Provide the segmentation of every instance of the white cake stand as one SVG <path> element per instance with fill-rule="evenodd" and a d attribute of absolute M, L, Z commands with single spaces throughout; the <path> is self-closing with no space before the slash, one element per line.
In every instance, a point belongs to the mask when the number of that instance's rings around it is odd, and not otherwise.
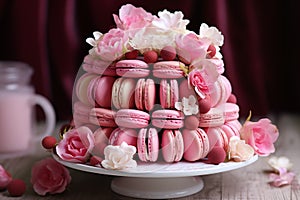
<path fill-rule="evenodd" d="M 121 170 L 109 170 L 84 164 L 78 164 L 64 161 L 55 155 L 53 155 L 54 159 L 65 166 L 71 168 L 82 171 L 99 174 L 116 176 L 111 183 L 111 189 L 115 192 L 122 195 L 136 198 L 157 199 L 176 198 L 191 195 L 201 191 L 204 185 L 201 175 L 205 175 L 219 173 L 228 171 L 244 167 L 253 163 L 258 159 L 257 155 L 244 162 L 230 162 L 222 163 L 218 165 L 206 164 L 199 162 L 181 162 L 169 164 L 163 162 L 153 163 L 138 163 L 137 167 L 133 169 Z"/>

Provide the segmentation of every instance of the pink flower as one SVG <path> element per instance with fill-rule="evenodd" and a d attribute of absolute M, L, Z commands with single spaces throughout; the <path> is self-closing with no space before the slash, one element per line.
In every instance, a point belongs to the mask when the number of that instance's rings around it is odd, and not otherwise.
<path fill-rule="evenodd" d="M 280 168 L 279 170 L 279 174 L 273 173 L 272 172 L 269 176 L 270 184 L 273 186 L 278 187 L 291 184 L 295 176 L 295 173 L 291 172 L 288 172 L 286 168 Z"/>
<path fill-rule="evenodd" d="M 107 33 L 104 34 L 99 40 L 95 50 L 95 53 L 100 56 L 101 60 L 108 61 L 113 61 L 121 56 L 125 53 L 127 47 L 126 47 L 129 40 L 128 36 L 126 32 L 122 30 L 117 28 L 118 29 L 112 29 Z"/>
<path fill-rule="evenodd" d="M 217 79 L 219 75 L 214 64 L 206 60 L 202 60 L 194 64 L 195 68 L 190 72 L 188 76 L 189 84 L 194 87 L 195 91 L 199 96 L 201 98 L 205 98 L 205 95 L 212 93 L 213 91 L 212 92 L 213 87 L 211 87 Z"/>
<path fill-rule="evenodd" d="M 206 57 L 208 46 L 209 48 L 210 42 L 210 41 L 206 39 L 201 39 L 194 33 L 190 33 L 186 34 L 181 34 L 176 36 L 175 41 L 175 42 L 177 46 L 177 52 L 180 57 L 188 64 L 196 60 L 197 59 L 203 59 Z"/>
<path fill-rule="evenodd" d="M 88 127 L 82 126 L 81 127 L 74 129 L 72 129 L 67 132 L 63 135 L 63 138 L 56 147 L 56 151 L 58 156 L 62 159 L 66 161 L 74 162 L 79 163 L 85 163 L 90 156 L 90 152 L 91 152 L 94 146 L 94 137 L 92 132 Z"/>
<path fill-rule="evenodd" d="M 245 140 L 247 144 L 248 144 L 254 148 L 255 153 L 261 156 L 267 156 L 271 153 L 275 152 L 275 148 L 273 143 L 275 143 L 279 135 L 279 134 L 278 130 L 276 126 L 272 124 L 270 120 L 266 118 L 262 118 L 264 119 L 261 119 L 257 122 L 246 121 L 241 130 L 240 131 L 241 139 Z"/>
<path fill-rule="evenodd" d="M 143 8 L 139 7 L 138 8 L 130 4 L 126 4 L 121 7 L 119 11 L 119 16 L 115 15 L 113 15 L 115 23 L 116 23 L 117 27 L 124 30 L 133 29 L 138 29 L 143 28 L 151 24 L 152 20 L 156 17 L 150 13 L 146 12 Z"/>
<path fill-rule="evenodd" d="M 52 194 L 62 193 L 66 188 L 69 183 L 71 182 L 71 178 L 68 170 L 62 165 L 56 161 L 52 158 L 47 158 L 40 161 L 36 162 L 32 168 L 31 175 L 31 183 L 33 184 L 33 188 L 36 193 L 40 195 L 46 195 L 47 193 Z"/>
<path fill-rule="evenodd" d="M 6 189 L 6 188 L 8 185 L 12 180 L 12 178 L 10 174 L 4 169 L 2 165 L 0 165 L 0 190 Z"/>

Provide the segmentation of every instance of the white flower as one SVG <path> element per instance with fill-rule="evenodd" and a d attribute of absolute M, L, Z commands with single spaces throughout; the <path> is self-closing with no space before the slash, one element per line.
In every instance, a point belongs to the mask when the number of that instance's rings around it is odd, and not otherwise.
<path fill-rule="evenodd" d="M 159 50 L 168 45 L 175 46 L 175 38 L 176 32 L 169 30 L 171 31 L 165 31 L 163 32 L 156 28 L 150 27 L 145 27 L 136 32 L 135 36 L 130 40 L 130 45 L 135 49 L 136 49 L 140 50 L 142 54 L 144 52 L 142 51 L 153 50 Z"/>
<path fill-rule="evenodd" d="M 175 102 L 175 107 L 177 110 L 181 110 L 184 114 L 188 116 L 189 115 L 197 114 L 199 112 L 199 108 L 197 104 L 196 103 L 197 101 L 195 97 L 193 96 L 195 95 L 190 95 L 189 98 L 184 97 L 182 98 L 182 102 Z"/>
<path fill-rule="evenodd" d="M 189 22 L 189 20 L 184 20 L 183 17 L 184 16 L 182 12 L 180 11 L 176 11 L 175 13 L 171 13 L 165 9 L 165 10 L 158 12 L 158 14 L 159 18 L 155 19 L 152 21 L 152 25 L 161 29 L 166 30 L 173 30 L 181 32 L 185 32 L 186 30 L 186 26 Z"/>
<path fill-rule="evenodd" d="M 103 34 L 97 31 L 93 32 L 93 34 L 94 38 L 87 38 L 86 41 L 87 43 L 94 47 L 98 46 L 97 45 L 97 42 L 101 37 Z"/>
<path fill-rule="evenodd" d="M 274 171 L 279 172 L 281 168 L 285 168 L 287 171 L 291 169 L 293 165 L 288 158 L 283 156 L 279 157 L 276 157 L 275 156 L 271 157 L 268 161 L 268 165 L 269 164 L 271 168 L 273 168 Z"/>
<path fill-rule="evenodd" d="M 129 145 L 125 142 L 121 142 L 123 143 L 119 146 L 115 146 L 111 145 L 106 146 L 104 150 L 105 160 L 102 161 L 101 164 L 104 168 L 118 170 L 128 168 L 133 168 L 137 166 L 137 161 L 133 160 L 133 156 L 136 152 L 136 148 L 133 146 Z"/>
<path fill-rule="evenodd" d="M 213 44 L 217 46 L 221 46 L 223 45 L 224 37 L 219 30 L 215 27 L 208 27 L 208 25 L 204 23 L 202 23 L 200 27 L 200 29 L 199 33 L 201 38 L 206 38 L 210 39 Z"/>
<path fill-rule="evenodd" d="M 229 149 L 228 156 L 230 161 L 231 159 L 238 162 L 245 161 L 251 158 L 254 154 L 254 149 L 249 145 L 245 143 L 245 140 L 239 140 L 241 139 L 237 136 L 233 136 L 230 138 L 229 145 Z"/>

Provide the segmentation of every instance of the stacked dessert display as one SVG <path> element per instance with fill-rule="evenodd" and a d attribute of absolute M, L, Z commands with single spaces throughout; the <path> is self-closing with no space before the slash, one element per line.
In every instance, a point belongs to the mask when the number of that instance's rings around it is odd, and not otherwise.
<path fill-rule="evenodd" d="M 140 165 L 160 163 L 173 164 L 181 162 L 209 164 L 216 164 L 232 161 L 238 162 L 250 160 L 255 155 L 266 156 L 275 151 L 274 144 L 279 134 L 277 129 L 267 117 L 254 123 L 247 119 L 243 126 L 239 120 L 239 108 L 236 97 L 232 92 L 232 85 L 224 73 L 225 69 L 220 50 L 224 39 L 220 31 L 216 28 L 202 23 L 198 34 L 185 28 L 190 21 L 183 19 L 183 13 L 178 11 L 173 13 L 166 10 L 159 12 L 157 17 L 141 8 L 128 4 L 121 7 L 118 15 L 113 15 L 117 27 L 104 34 L 94 31 L 94 37 L 86 40 L 93 47 L 84 58 L 81 69 L 74 84 L 73 99 L 73 121 L 67 128 L 63 127 L 61 132 L 62 138 L 55 147 L 55 152 L 61 160 L 74 163 L 80 163 L 108 170 L 120 170 L 133 169 Z"/>

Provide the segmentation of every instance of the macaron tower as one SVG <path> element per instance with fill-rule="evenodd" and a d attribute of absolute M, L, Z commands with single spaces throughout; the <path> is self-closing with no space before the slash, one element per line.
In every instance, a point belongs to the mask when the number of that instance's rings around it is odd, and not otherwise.
<path fill-rule="evenodd" d="M 78 75 L 74 84 L 73 101 L 73 115 L 74 129 L 85 125 L 94 133 L 95 141 L 95 147 L 90 154 L 103 157 L 107 146 L 118 146 L 125 142 L 136 149 L 136 155 L 134 159 L 138 162 L 201 162 L 217 164 L 226 160 L 228 154 L 230 137 L 240 137 L 240 130 L 242 126 L 239 121 L 239 108 L 229 80 L 224 74 L 225 70 L 220 48 L 223 44 L 223 36 L 219 30 L 204 23 L 201 24 L 199 34 L 185 28 L 190 21 L 183 18 L 182 12 L 171 13 L 166 10 L 159 12 L 157 16 L 153 15 L 142 8 L 137 8 L 130 4 L 126 4 L 120 8 L 119 15 L 113 15 L 116 26 L 106 33 L 94 32 L 94 37 L 85 40 L 93 46 L 83 60 L 82 69 Z"/>

